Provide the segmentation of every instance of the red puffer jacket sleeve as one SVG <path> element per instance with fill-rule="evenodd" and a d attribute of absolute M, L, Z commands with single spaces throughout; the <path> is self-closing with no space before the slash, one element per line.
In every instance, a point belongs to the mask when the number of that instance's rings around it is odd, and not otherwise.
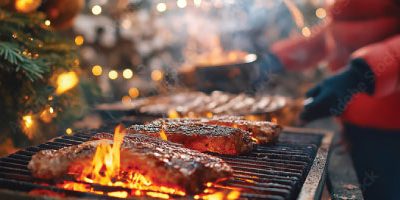
<path fill-rule="evenodd" d="M 373 74 L 375 81 L 375 87 L 374 96 L 379 97 L 383 97 L 394 93 L 400 91 L 400 35 L 396 35 L 381 42 L 368 45 L 358 50 L 352 54 L 352 58 L 363 58 L 368 64 L 371 68 L 374 74 Z"/>
<path fill-rule="evenodd" d="M 298 35 L 284 40 L 278 41 L 270 47 L 270 51 L 278 57 L 286 70 L 302 70 L 306 68 L 315 66 L 320 61 L 327 61 L 329 67 L 334 71 L 339 69 L 347 64 L 352 53 L 360 48 L 370 44 L 376 43 L 400 33 L 400 4 L 393 0 L 336 0 L 332 5 L 327 8 L 329 15 L 328 19 L 325 24 L 312 28 L 312 33 L 310 37 L 305 37 Z"/>

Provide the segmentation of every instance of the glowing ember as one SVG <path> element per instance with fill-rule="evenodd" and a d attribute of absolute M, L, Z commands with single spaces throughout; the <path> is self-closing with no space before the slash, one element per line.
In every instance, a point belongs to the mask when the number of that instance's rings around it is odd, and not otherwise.
<path fill-rule="evenodd" d="M 212 200 L 234 200 L 239 198 L 240 196 L 240 192 L 236 190 L 232 190 L 234 191 L 228 191 L 230 192 L 225 191 L 213 192 L 210 194 L 195 195 L 194 198 L 195 199 Z"/>

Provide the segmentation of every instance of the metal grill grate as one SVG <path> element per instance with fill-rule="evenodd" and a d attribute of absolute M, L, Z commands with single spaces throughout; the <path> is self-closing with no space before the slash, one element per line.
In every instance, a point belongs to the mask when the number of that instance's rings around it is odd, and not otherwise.
<path fill-rule="evenodd" d="M 312 196 L 316 196 L 318 187 L 322 181 L 327 154 L 331 137 L 326 137 L 330 134 L 319 134 L 311 133 L 302 129 L 290 129 L 281 134 L 278 144 L 272 145 L 261 145 L 248 154 L 240 156 L 225 156 L 214 154 L 213 155 L 220 157 L 228 163 L 234 170 L 234 177 L 210 188 L 214 189 L 229 187 L 242 188 L 241 197 L 246 199 L 273 199 L 273 200 L 301 198 L 303 192 L 307 192 L 306 196 L 312 191 Z M 44 183 L 32 177 L 27 165 L 34 153 L 44 149 L 59 149 L 66 146 L 79 144 L 89 139 L 96 132 L 83 132 L 70 136 L 63 136 L 52 140 L 48 142 L 35 147 L 30 147 L 24 150 L 19 151 L 6 157 L 0 158 L 0 188 L 9 189 L 14 191 L 27 192 L 36 189 L 42 189 L 51 191 L 62 194 L 63 196 L 114 199 L 111 197 L 89 193 L 65 190 L 57 187 L 51 182 Z M 105 186 L 99 186 L 97 188 L 106 192 L 116 191 L 116 188 Z M 317 180 L 311 180 L 318 176 Z M 324 145 L 328 147 L 323 150 Z M 121 187 L 117 189 L 121 192 Z M 311 191 L 302 191 L 307 189 Z M 322 167 L 322 171 L 318 170 Z"/>

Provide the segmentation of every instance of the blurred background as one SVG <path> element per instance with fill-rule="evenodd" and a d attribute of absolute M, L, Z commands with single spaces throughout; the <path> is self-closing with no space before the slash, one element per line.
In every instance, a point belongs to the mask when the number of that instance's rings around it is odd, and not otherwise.
<path fill-rule="evenodd" d="M 325 0 L 147 0 L 3 0 L 0 5 L 6 14 L 2 15 L 3 24 L 2 37 L 10 40 L 21 39 L 20 43 L 34 42 L 40 39 L 40 34 L 34 35 L 39 30 L 44 30 L 58 35 L 43 38 L 39 47 L 53 47 L 49 44 L 57 38 L 66 39 L 69 48 L 59 47 L 51 50 L 60 54 L 62 62 L 52 65 L 50 71 L 43 74 L 46 79 L 38 89 L 17 91 L 10 88 L 20 76 L 18 71 L 13 74 L 16 78 L 2 84 L 5 92 L 2 96 L 13 94 L 11 98 L 1 103 L 3 107 L 9 109 L 9 115 L 3 115 L 4 122 L 0 127 L 2 131 L 0 149 L 1 154 L 11 153 L 20 147 L 43 142 L 57 135 L 66 134 L 73 134 L 76 130 L 86 128 L 98 128 L 103 124 L 104 112 L 99 114 L 99 105 L 103 105 L 102 109 L 108 116 L 115 120 L 113 110 L 129 110 L 134 102 L 145 97 L 174 94 L 184 91 L 201 91 L 209 93 L 215 90 L 256 95 L 280 95 L 294 99 L 300 98 L 311 85 L 322 78 L 325 72 L 323 63 L 318 69 L 299 73 L 294 72 L 275 75 L 265 75 L 259 80 L 261 70 L 254 68 L 253 63 L 260 67 L 259 59 L 268 52 L 269 45 L 278 40 L 296 34 L 308 37 L 312 34 L 309 27 L 324 22 L 326 15 Z M 239 74 L 250 74 L 242 77 L 234 71 L 225 74 L 236 76 L 235 80 L 209 86 L 207 80 L 211 81 L 213 72 L 208 71 L 211 67 L 237 65 L 240 69 Z M 5 27 L 16 23 L 14 14 L 21 19 L 18 23 L 26 25 L 30 30 L 24 30 L 17 26 L 8 33 Z M 48 51 L 33 58 L 29 51 L 36 52 L 36 47 L 24 51 L 28 58 L 36 59 L 43 55 L 55 55 Z M 215 75 L 217 80 L 234 78 Z M 199 66 L 207 66 L 202 73 L 197 70 Z M 36 87 L 38 82 L 27 82 L 31 87 Z M 37 23 L 36 29 L 31 31 L 33 22 Z M 18 36 L 27 34 L 27 39 Z M 10 15 L 8 11 L 16 12 Z"/>
<path fill-rule="evenodd" d="M 269 45 L 275 41 L 287 37 L 291 34 L 302 34 L 306 37 L 310 35 L 309 26 L 322 22 L 326 15 L 322 0 L 306 0 L 286 1 L 276 0 L 272 1 L 256 0 L 218 0 L 214 1 L 200 0 L 172 0 L 162 1 L 128 0 L 109 1 L 105 0 L 92 0 L 86 2 L 84 10 L 76 19 L 72 29 L 75 40 L 75 44 L 79 46 L 79 54 L 85 78 L 96 82 L 101 92 L 101 98 L 95 98 L 94 101 L 109 102 L 119 100 L 126 101 L 140 97 L 169 91 L 186 84 L 185 80 L 179 79 L 180 74 L 190 70 L 196 64 L 222 56 L 223 52 L 240 51 L 261 54 L 267 52 Z M 280 91 L 290 95 L 296 95 L 291 91 Z M 291 6 L 297 6 L 298 10 L 291 11 Z"/>

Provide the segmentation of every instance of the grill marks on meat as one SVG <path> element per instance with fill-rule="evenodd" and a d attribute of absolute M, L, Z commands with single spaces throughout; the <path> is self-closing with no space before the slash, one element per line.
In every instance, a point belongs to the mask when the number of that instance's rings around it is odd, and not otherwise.
<path fill-rule="evenodd" d="M 213 152 L 223 154 L 236 155 L 251 151 L 255 143 L 252 140 L 248 132 L 235 128 L 211 125 L 200 123 L 193 121 L 165 120 L 156 120 L 149 124 L 143 125 L 134 125 L 127 129 L 130 134 L 143 134 L 155 137 L 160 137 L 160 132 L 164 131 L 167 136 L 168 141 L 169 141 L 181 144 L 185 147 L 203 152 Z"/>
<path fill-rule="evenodd" d="M 264 144 L 276 142 L 283 127 L 275 123 L 264 121 L 252 121 L 246 120 L 242 117 L 230 116 L 220 116 L 222 117 L 217 117 L 209 119 L 210 118 L 188 118 L 166 119 L 159 119 L 152 122 L 151 124 L 178 124 L 182 126 L 189 124 L 200 124 L 216 126 L 224 128 L 230 127 L 233 128 L 237 128 L 241 130 L 246 132 L 260 144 Z"/>
<path fill-rule="evenodd" d="M 195 193 L 201 191 L 205 182 L 214 182 L 220 179 L 226 178 L 232 175 L 232 169 L 222 160 L 218 158 L 192 150 L 184 148 L 180 145 L 159 140 L 155 138 L 140 134 L 125 136 L 121 149 L 121 170 L 126 171 L 134 169 L 152 180 L 154 184 L 180 188 L 188 193 Z M 66 174 L 72 165 L 82 160 L 86 160 L 90 162 L 98 145 L 103 142 L 113 143 L 113 134 L 101 133 L 95 135 L 92 140 L 81 144 L 63 148 L 59 150 L 47 150 L 41 151 L 34 155 L 28 166 L 34 177 L 49 179 L 60 177 Z"/>
<path fill-rule="evenodd" d="M 283 128 L 279 125 L 275 123 L 266 121 L 254 121 L 246 120 L 240 117 L 229 117 L 223 116 L 218 118 L 206 119 L 204 118 L 199 120 L 203 123 L 221 126 L 234 127 L 249 132 L 251 136 L 257 140 L 259 144 L 264 144 L 276 142 Z"/>

